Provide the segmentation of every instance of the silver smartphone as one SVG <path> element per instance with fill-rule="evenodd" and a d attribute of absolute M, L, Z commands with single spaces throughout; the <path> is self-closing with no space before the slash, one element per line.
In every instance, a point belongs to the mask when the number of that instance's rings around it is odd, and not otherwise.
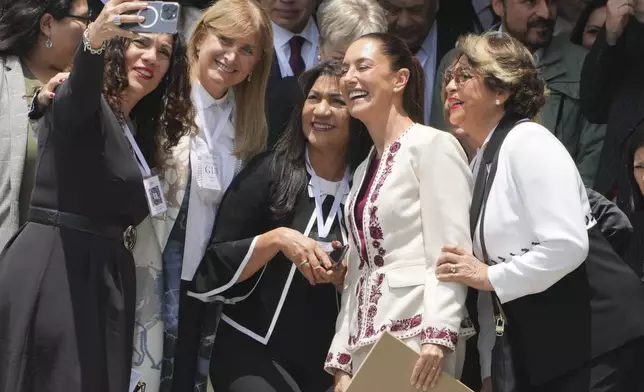
<path fill-rule="evenodd" d="M 180 13 L 180 4 L 176 2 L 150 1 L 147 8 L 131 14 L 145 17 L 144 22 L 134 23 L 125 23 L 121 25 L 122 28 L 130 31 L 144 33 L 159 33 L 176 34 L 178 30 L 178 25 Z"/>

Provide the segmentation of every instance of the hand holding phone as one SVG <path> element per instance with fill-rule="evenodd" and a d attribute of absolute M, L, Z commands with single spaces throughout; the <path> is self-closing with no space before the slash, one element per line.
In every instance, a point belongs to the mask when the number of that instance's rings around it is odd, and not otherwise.
<path fill-rule="evenodd" d="M 345 244 L 339 248 L 334 249 L 329 255 L 330 260 L 334 263 L 334 268 L 338 268 L 341 264 L 342 260 L 346 258 L 349 248 L 349 244 Z"/>
<path fill-rule="evenodd" d="M 144 22 L 134 23 L 124 23 L 121 27 L 126 30 L 142 33 L 157 33 L 176 34 L 178 30 L 178 25 L 180 13 L 180 4 L 176 2 L 150 1 L 146 9 L 140 10 L 135 14 L 145 18 Z"/>

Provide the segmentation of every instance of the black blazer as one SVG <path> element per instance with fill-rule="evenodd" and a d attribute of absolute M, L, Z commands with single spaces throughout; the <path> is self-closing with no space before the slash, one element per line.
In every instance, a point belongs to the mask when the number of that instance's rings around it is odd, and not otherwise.
<path fill-rule="evenodd" d="M 594 186 L 595 190 L 610 198 L 617 183 L 618 175 L 622 169 L 621 165 L 627 140 L 637 124 L 644 120 L 644 74 L 640 71 L 644 65 L 644 25 L 632 19 L 616 46 L 610 47 L 607 42 L 605 29 L 602 30 L 584 63 L 581 76 L 580 93 L 580 102 L 583 113 L 589 121 L 597 123 L 607 123 L 607 129 Z"/>

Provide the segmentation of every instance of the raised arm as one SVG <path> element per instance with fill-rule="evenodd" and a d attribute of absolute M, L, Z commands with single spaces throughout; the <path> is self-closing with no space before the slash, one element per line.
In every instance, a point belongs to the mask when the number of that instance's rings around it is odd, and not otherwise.
<path fill-rule="evenodd" d="M 84 33 L 83 41 L 77 51 L 73 61 L 73 67 L 68 79 L 56 89 L 56 94 L 52 106 L 53 119 L 57 129 L 64 131 L 75 129 L 94 115 L 100 106 L 104 73 L 104 51 L 106 41 L 118 36 L 129 38 L 135 38 L 135 33 L 122 29 L 114 23 L 115 19 L 123 23 L 132 23 L 145 20 L 135 15 L 121 15 L 130 12 L 134 12 L 146 8 L 147 3 L 141 2 L 132 2 L 128 0 L 111 0 L 106 4 L 95 22 L 91 23 Z"/>

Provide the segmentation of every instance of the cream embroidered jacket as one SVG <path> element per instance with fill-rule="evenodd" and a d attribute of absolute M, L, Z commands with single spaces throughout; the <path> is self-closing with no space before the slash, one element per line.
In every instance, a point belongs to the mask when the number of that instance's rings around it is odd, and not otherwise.
<path fill-rule="evenodd" d="M 373 148 L 366 161 L 359 166 L 354 175 L 353 186 L 348 196 L 345 212 L 346 225 L 350 232 L 349 268 L 342 297 L 342 306 L 336 325 L 336 333 L 325 363 L 325 369 L 332 374 L 337 368 L 351 374 L 358 369 L 352 369 L 352 352 L 360 347 L 374 344 L 385 330 L 404 340 L 419 334 L 423 343 L 439 344 L 454 350 L 465 313 L 466 286 L 458 283 L 441 283 L 435 277 L 435 266 L 444 244 L 456 244 L 469 251 L 471 247 L 469 215 L 473 184 L 466 156 L 456 139 L 448 133 L 416 124 L 383 151 L 372 186 L 368 191 L 362 224 L 367 255 L 360 253 L 360 240 L 355 221 L 357 200 L 361 187 L 368 186 L 367 170 L 376 153 Z"/>

